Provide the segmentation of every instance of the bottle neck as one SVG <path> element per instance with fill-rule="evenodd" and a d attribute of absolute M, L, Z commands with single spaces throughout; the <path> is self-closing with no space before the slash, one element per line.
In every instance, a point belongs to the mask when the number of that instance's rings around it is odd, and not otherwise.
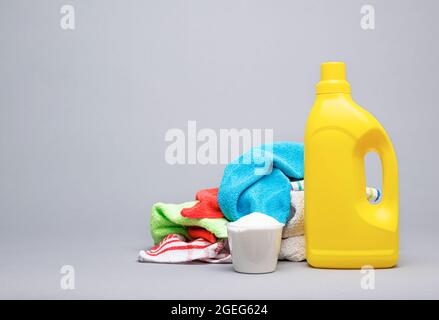
<path fill-rule="evenodd" d="M 350 93 L 336 92 L 329 92 L 327 93 L 317 93 L 316 96 L 318 98 L 326 98 L 324 99 L 333 98 L 337 98 L 342 97 L 351 99 L 351 95 Z"/>
<path fill-rule="evenodd" d="M 350 95 L 350 87 L 349 83 L 345 80 L 323 80 L 318 83 L 316 87 L 316 91 L 317 95 L 326 94 L 346 94 Z"/>
<path fill-rule="evenodd" d="M 320 93 L 316 94 L 316 100 L 314 101 L 319 101 L 321 102 L 331 100 L 341 100 L 341 99 L 345 100 L 352 101 L 352 98 L 350 93 L 343 93 L 337 92 L 335 93 Z"/>
<path fill-rule="evenodd" d="M 350 86 L 346 79 L 346 71 L 345 64 L 341 62 L 329 62 L 321 64 L 321 78 L 319 82 L 316 87 L 317 95 L 322 94 L 335 94 L 337 93 L 350 94 Z"/>

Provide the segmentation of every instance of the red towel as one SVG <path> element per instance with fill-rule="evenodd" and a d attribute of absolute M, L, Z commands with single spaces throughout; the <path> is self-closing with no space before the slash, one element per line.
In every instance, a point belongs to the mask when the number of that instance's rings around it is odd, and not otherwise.
<path fill-rule="evenodd" d="M 219 207 L 218 202 L 218 188 L 212 188 L 210 189 L 204 189 L 197 192 L 196 198 L 199 202 L 194 206 L 190 208 L 186 208 L 181 211 L 181 215 L 188 218 L 193 218 L 197 219 L 206 218 L 223 218 L 224 216 Z"/>
<path fill-rule="evenodd" d="M 188 234 L 192 239 L 196 239 L 201 238 L 206 240 L 210 242 L 211 243 L 215 243 L 217 240 L 214 234 L 207 230 L 203 228 L 197 227 L 189 227 L 188 230 Z"/>

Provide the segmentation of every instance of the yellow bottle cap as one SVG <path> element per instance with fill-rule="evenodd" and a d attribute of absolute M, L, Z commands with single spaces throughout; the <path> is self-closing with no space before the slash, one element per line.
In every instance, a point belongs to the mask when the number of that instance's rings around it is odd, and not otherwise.
<path fill-rule="evenodd" d="M 326 62 L 321 64 L 321 78 L 320 82 L 316 85 L 317 94 L 332 93 L 350 93 L 350 86 L 346 79 L 346 65 L 342 62 Z"/>

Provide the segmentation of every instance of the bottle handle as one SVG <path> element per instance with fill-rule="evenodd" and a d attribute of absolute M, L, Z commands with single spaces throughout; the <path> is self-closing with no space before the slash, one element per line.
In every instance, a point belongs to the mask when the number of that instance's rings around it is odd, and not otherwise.
<path fill-rule="evenodd" d="M 359 146 L 361 166 L 362 173 L 357 176 L 362 177 L 360 182 L 363 201 L 360 201 L 361 207 L 359 211 L 363 218 L 373 225 L 391 231 L 397 231 L 398 227 L 398 213 L 399 201 L 398 178 L 398 168 L 396 156 L 390 139 L 383 129 L 381 130 L 374 130 L 361 139 Z M 370 204 L 364 196 L 364 190 L 366 185 L 365 176 L 365 168 L 364 163 L 365 155 L 371 151 L 377 152 L 381 160 L 382 170 L 382 195 L 381 202 L 377 204 Z M 358 190 L 357 195 L 359 196 Z"/>

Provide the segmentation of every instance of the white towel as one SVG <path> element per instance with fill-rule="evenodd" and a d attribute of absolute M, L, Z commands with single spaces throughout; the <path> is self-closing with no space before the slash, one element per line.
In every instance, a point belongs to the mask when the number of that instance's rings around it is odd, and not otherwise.
<path fill-rule="evenodd" d="M 304 234 L 300 236 L 296 236 L 283 239 L 281 243 L 281 247 L 279 255 L 279 260 L 287 260 L 291 261 L 296 262 L 302 261 L 306 259 L 305 250 L 305 239 Z"/>
<path fill-rule="evenodd" d="M 292 216 L 285 226 L 283 232 L 282 237 L 287 238 L 302 235 L 304 234 L 304 191 L 297 191 L 291 190 L 291 216 Z"/>

